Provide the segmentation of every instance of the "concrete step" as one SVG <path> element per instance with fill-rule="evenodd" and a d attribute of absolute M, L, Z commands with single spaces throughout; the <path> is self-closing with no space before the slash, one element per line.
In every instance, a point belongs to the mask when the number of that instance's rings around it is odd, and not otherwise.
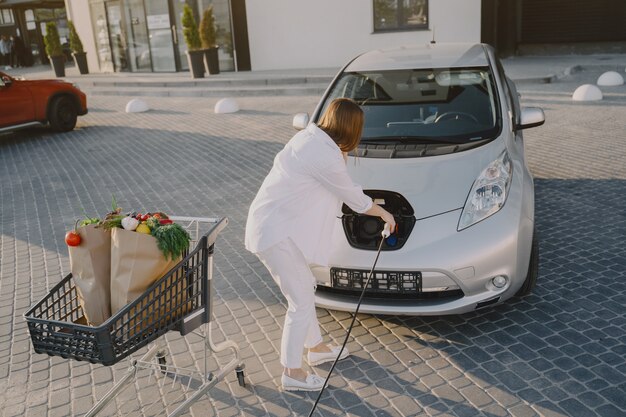
<path fill-rule="evenodd" d="M 120 79 L 120 80 L 89 78 L 76 79 L 82 88 L 97 87 L 108 88 L 112 87 L 135 88 L 184 88 L 195 89 L 200 88 L 235 87 L 239 88 L 253 86 L 253 87 L 264 86 L 291 86 L 296 85 L 300 86 L 317 85 L 323 84 L 327 85 L 332 81 L 332 77 L 324 76 L 317 76 L 262 78 L 224 77 L 211 77 L 201 79 L 156 79 L 152 78 L 140 79 Z"/>
<path fill-rule="evenodd" d="M 130 85 L 126 86 L 102 86 L 92 87 L 81 84 L 80 88 L 90 95 L 103 96 L 140 96 L 163 97 L 230 97 L 234 96 L 238 97 L 245 96 L 321 96 L 328 86 L 328 83 L 306 83 L 299 85 L 238 85 L 226 86 L 200 85 L 193 87 L 180 87 L 177 83 L 170 87 L 164 86 L 134 86 Z"/>

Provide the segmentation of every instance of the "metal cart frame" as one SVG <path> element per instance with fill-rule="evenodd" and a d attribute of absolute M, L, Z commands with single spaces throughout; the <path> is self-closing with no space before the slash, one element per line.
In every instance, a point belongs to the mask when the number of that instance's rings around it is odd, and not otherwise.
<path fill-rule="evenodd" d="M 228 340 L 217 344 L 213 342 L 210 323 L 212 312 L 212 275 L 214 246 L 218 235 L 228 224 L 228 218 L 169 217 L 188 230 L 195 245 L 176 266 L 152 285 L 137 299 L 123 308 L 99 326 L 88 326 L 83 324 L 84 318 L 71 273 L 50 290 L 49 294 L 24 314 L 36 352 L 111 366 L 146 345 L 151 344 L 147 352 L 139 359 L 132 359 L 126 372 L 113 386 L 87 413 L 84 417 L 94 417 L 121 392 L 125 386 L 131 382 L 139 370 L 147 369 L 156 374 L 155 380 L 168 378 L 180 383 L 183 392 L 175 401 L 186 398 L 168 417 L 180 416 L 228 374 L 235 370 L 240 385 L 245 387 L 244 366 L 240 360 L 238 344 Z M 184 336 L 192 332 L 204 339 L 203 370 L 178 367 L 167 364 L 165 345 L 156 340 L 172 329 Z M 214 373 L 208 371 L 208 357 L 211 352 L 219 353 L 226 350 L 232 351 L 233 357 L 228 364 Z M 210 225 L 209 230 L 201 235 L 201 225 Z M 192 387 L 191 381 L 203 381 L 199 386 Z"/>

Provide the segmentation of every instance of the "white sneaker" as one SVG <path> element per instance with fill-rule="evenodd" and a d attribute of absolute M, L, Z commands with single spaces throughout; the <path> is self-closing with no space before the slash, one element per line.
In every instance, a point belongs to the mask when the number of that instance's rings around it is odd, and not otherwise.
<path fill-rule="evenodd" d="M 330 346 L 331 352 L 311 352 L 310 349 L 307 355 L 307 361 L 309 365 L 314 366 L 319 365 L 325 363 L 334 361 L 338 355 L 341 348 L 340 346 Z M 345 359 L 349 354 L 347 347 L 345 347 L 341 353 L 339 360 Z"/>
<path fill-rule="evenodd" d="M 324 384 L 325 380 L 322 378 L 314 374 L 307 375 L 306 381 L 302 381 L 295 379 L 284 374 L 281 376 L 281 380 L 282 386 L 284 391 L 317 391 L 321 390 Z"/>

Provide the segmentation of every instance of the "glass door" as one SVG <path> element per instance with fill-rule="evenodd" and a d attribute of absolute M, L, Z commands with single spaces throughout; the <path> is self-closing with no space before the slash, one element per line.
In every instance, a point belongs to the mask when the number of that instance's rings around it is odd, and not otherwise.
<path fill-rule="evenodd" d="M 108 28 L 106 18 L 106 9 L 103 1 L 99 1 L 91 0 L 90 3 L 92 23 L 95 33 L 97 53 L 101 72 L 113 72 L 114 70 L 112 54 L 109 38 Z"/>
<path fill-rule="evenodd" d="M 109 37 L 114 67 L 116 72 L 125 71 L 129 70 L 127 55 L 127 50 L 125 30 L 121 5 L 119 0 L 106 3 L 106 10 L 107 16 Z"/>
<path fill-rule="evenodd" d="M 189 68 L 186 52 L 188 48 L 185 41 L 183 33 L 182 19 L 184 7 L 185 5 L 189 5 L 195 14 L 197 11 L 197 0 L 170 0 L 172 4 L 173 14 L 173 24 L 176 29 L 175 31 L 176 35 L 175 37 L 177 50 L 176 52 L 179 64 L 179 70 L 188 70 Z M 201 16 L 195 15 L 196 24 L 199 28 Z"/>
<path fill-rule="evenodd" d="M 148 39 L 153 72 L 173 72 L 177 70 L 177 65 L 174 49 L 174 43 L 173 34 L 177 34 L 170 22 L 170 7 L 168 0 L 151 0 L 145 2 L 146 18 L 148 33 Z"/>
<path fill-rule="evenodd" d="M 126 13 L 125 19 L 126 23 L 126 32 L 128 36 L 127 46 L 131 71 L 136 72 L 148 72 L 152 71 L 152 62 L 150 52 L 149 40 L 143 0 L 127 0 L 125 9 Z"/>

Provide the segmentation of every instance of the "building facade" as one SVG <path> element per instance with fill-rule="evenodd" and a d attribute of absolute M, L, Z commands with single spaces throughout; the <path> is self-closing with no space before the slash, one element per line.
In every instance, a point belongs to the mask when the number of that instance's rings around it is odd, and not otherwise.
<path fill-rule="evenodd" d="M 220 46 L 218 55 L 222 71 L 231 71 L 237 69 L 250 70 L 244 57 L 240 56 L 238 60 L 233 46 L 235 37 L 233 30 L 234 23 L 240 27 L 246 23 L 240 20 L 245 17 L 245 8 L 242 14 L 239 7 L 246 4 L 244 0 L 66 0 L 68 16 L 74 23 L 88 54 L 89 68 L 98 68 L 100 72 L 165 72 L 188 71 L 188 64 L 186 54 L 187 49 L 183 34 L 182 18 L 184 5 L 189 5 L 193 11 L 198 25 L 204 8 L 212 4 L 214 15 L 218 42 Z"/>
<path fill-rule="evenodd" d="M 320 67 L 339 67 L 358 54 L 371 49 L 430 42 L 433 38 L 438 42 L 480 42 L 480 0 L 318 0 L 314 1 L 298 0 L 248 0 L 247 5 L 251 60 L 253 69 L 311 68 Z"/>
<path fill-rule="evenodd" d="M 626 43 L 626 2 L 621 0 L 454 0 L 105 0 L 0 0 L 0 34 L 19 36 L 24 43 L 32 64 L 48 63 L 43 43 L 46 22 L 56 21 L 69 60 L 67 20 L 72 20 L 82 40 L 91 72 L 168 72 L 188 70 L 181 21 L 183 6 L 190 5 L 198 23 L 205 8 L 212 4 L 214 10 L 219 46 L 220 71 L 337 67 L 358 54 L 370 49 L 430 42 L 484 42 L 492 44 L 506 56 L 524 51 L 525 46 L 540 43 Z"/>
<path fill-rule="evenodd" d="M 47 63 L 42 42 L 46 21 L 56 19 L 63 44 L 68 42 L 67 21 L 72 20 L 82 40 L 92 72 L 167 72 L 188 70 L 181 21 L 183 5 L 187 4 L 193 8 L 198 22 L 207 5 L 213 5 L 218 35 L 220 71 L 337 67 L 355 55 L 373 48 L 429 42 L 434 38 L 438 41 L 480 41 L 480 0 L 318 0 L 314 2 L 299 0 L 70 0 L 59 1 L 25 0 L 0 0 L 0 8 L 17 16 L 7 31 L 24 33 L 37 58 L 34 63 Z"/>
<path fill-rule="evenodd" d="M 197 22 L 204 8 L 213 4 L 220 47 L 219 54 L 221 71 L 337 67 L 355 55 L 373 48 L 415 43 L 428 42 L 435 37 L 437 41 L 480 41 L 480 0 L 330 0 L 318 0 L 314 2 L 301 0 L 66 0 L 68 15 L 74 22 L 83 39 L 91 35 L 92 44 L 87 47 L 90 68 L 98 68 L 103 72 L 123 71 L 142 72 L 159 72 L 184 71 L 188 69 L 180 19 L 185 3 L 195 10 Z M 464 24 L 457 23 L 460 18 Z"/>
<path fill-rule="evenodd" d="M 546 50 L 550 53 L 591 52 L 626 52 L 626 1 L 620 0 L 482 0 L 481 39 L 485 42 L 494 45 L 502 55 L 533 54 Z"/>

